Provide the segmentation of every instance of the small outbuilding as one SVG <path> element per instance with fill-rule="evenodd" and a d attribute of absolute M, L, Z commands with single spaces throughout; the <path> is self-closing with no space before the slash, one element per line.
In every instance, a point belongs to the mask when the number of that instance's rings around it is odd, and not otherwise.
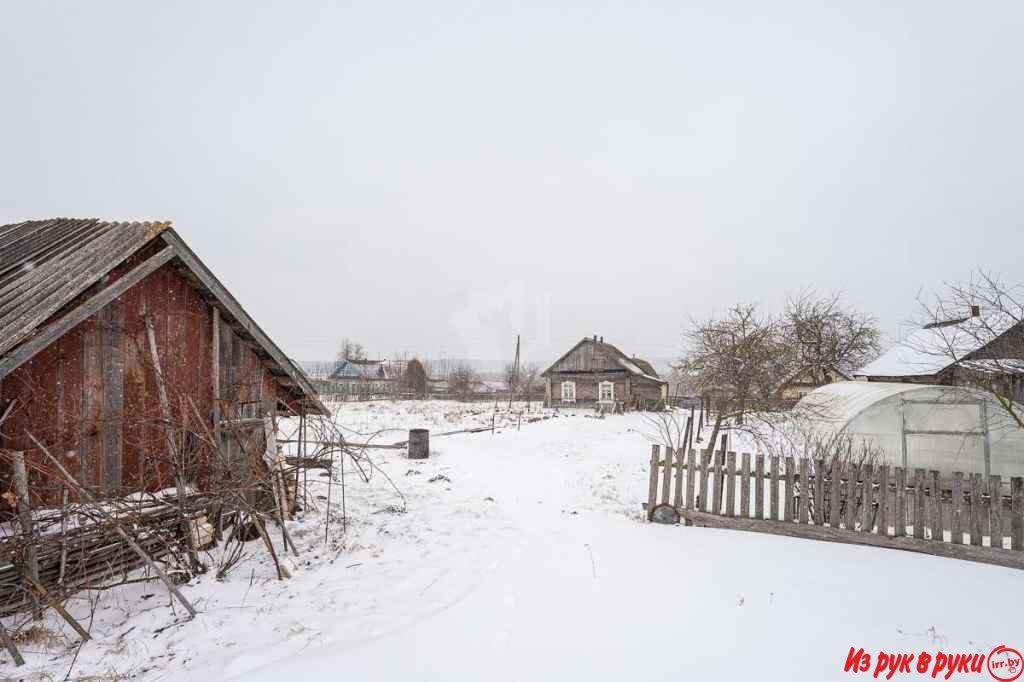
<path fill-rule="evenodd" d="M 545 380 L 545 405 L 550 406 L 594 406 L 611 409 L 620 408 L 644 409 L 666 400 L 668 391 L 668 383 L 660 378 L 649 362 L 628 356 L 612 344 L 604 342 L 603 337 L 583 338 L 541 375 Z"/>
<path fill-rule="evenodd" d="M 821 386 L 797 403 L 796 412 L 810 425 L 812 433 L 824 436 L 843 434 L 853 437 L 856 445 L 866 444 L 878 451 L 885 464 L 912 469 L 921 468 L 949 475 L 956 471 L 1008 477 L 1024 475 L 1024 432 L 991 394 L 970 388 L 919 384 L 846 381 Z"/>

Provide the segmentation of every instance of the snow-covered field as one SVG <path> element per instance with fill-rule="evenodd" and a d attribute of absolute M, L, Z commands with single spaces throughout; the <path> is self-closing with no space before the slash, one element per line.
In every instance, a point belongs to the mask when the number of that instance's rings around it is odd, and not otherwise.
<path fill-rule="evenodd" d="M 301 554 L 285 559 L 294 577 L 279 582 L 260 542 L 249 543 L 249 558 L 221 583 L 210 572 L 183 588 L 202 613 L 189 622 L 173 611 L 159 583 L 137 584 L 102 593 L 92 617 L 86 600 L 73 601 L 74 611 L 92 625 L 95 638 L 79 650 L 72 676 L 101 675 L 167 680 L 248 679 L 442 680 L 446 682 L 490 680 L 850 679 L 842 670 L 850 647 L 897 652 L 988 652 L 997 645 L 1024 646 L 1024 624 L 1017 604 L 1024 591 L 1023 572 L 914 554 L 729 531 L 645 524 L 640 506 L 646 495 L 651 428 L 638 413 L 597 419 L 589 413 L 541 413 L 552 418 L 533 422 L 499 414 L 495 431 L 432 438 L 430 460 L 409 461 L 402 450 L 372 450 L 378 470 L 367 484 L 346 467 L 346 527 L 341 526 L 341 487 L 332 487 L 333 520 L 325 541 L 326 479 L 309 474 L 318 506 L 288 526 Z M 389 428 L 374 440 L 385 443 L 404 440 L 408 427 L 429 427 L 433 433 L 491 425 L 493 405 L 444 402 L 343 404 L 337 417 L 354 439 Z M 17 670 L 3 653 L 0 676 L 46 675 L 62 680 L 75 655 L 74 639 L 51 613 L 45 623 L 51 634 L 21 644 L 30 664 Z"/>

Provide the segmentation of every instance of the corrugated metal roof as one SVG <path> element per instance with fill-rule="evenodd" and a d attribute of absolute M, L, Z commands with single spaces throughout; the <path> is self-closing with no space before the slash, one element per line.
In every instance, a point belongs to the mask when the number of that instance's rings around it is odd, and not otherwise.
<path fill-rule="evenodd" d="M 95 219 L 58 219 L 30 221 L 0 226 L 0 356 L 28 337 L 38 326 L 93 284 L 96 280 L 169 227 L 167 222 L 108 222 Z"/>

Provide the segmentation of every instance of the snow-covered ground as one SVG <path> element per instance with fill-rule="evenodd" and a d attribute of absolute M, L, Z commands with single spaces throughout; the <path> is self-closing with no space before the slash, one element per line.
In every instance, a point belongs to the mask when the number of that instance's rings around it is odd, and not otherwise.
<path fill-rule="evenodd" d="M 988 652 L 999 644 L 1024 647 L 1024 625 L 1016 605 L 1024 589 L 1023 572 L 914 554 L 729 531 L 644 524 L 640 504 L 646 498 L 651 427 L 639 413 L 596 419 L 591 413 L 537 412 L 531 415 L 552 417 L 538 422 L 500 413 L 495 431 L 432 438 L 430 460 L 409 461 L 402 450 L 372 450 L 378 470 L 366 484 L 347 466 L 344 504 L 349 516 L 342 528 L 340 486 L 331 486 L 333 519 L 325 541 L 326 478 L 309 474 L 317 506 L 288 526 L 301 554 L 286 560 L 294 577 L 279 582 L 259 542 L 249 543 L 249 558 L 220 583 L 209 572 L 183 588 L 202 612 L 191 622 L 174 613 L 159 583 L 136 584 L 101 594 L 92 620 L 95 639 L 80 649 L 73 675 L 122 675 L 154 680 L 307 679 L 476 681 L 481 680 L 849 679 L 843 668 L 850 647 L 897 652 Z M 354 440 L 385 429 L 376 442 L 404 441 L 407 428 L 426 426 L 434 433 L 491 425 L 493 405 L 442 402 L 343 404 L 337 418 Z M 52 635 L 22 644 L 31 665 L 16 670 L 8 659 L 0 663 L 0 676 L 34 673 L 63 678 L 74 656 L 73 639 L 51 614 L 45 622 Z M 89 622 L 89 604 L 77 599 L 74 610 Z"/>

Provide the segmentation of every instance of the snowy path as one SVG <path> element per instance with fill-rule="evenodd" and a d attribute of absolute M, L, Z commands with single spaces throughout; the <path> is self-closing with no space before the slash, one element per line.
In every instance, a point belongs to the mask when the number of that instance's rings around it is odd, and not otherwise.
<path fill-rule="evenodd" d="M 158 585 L 138 584 L 104 593 L 95 616 L 93 641 L 84 646 L 74 668 L 77 675 L 129 675 L 148 680 L 240 680 L 323 679 L 469 682 L 479 680 L 655 680 L 749 678 L 768 680 L 853 679 L 841 670 L 850 647 L 900 652 L 988 652 L 1000 643 L 1024 649 L 1024 625 L 1016 605 L 1024 591 L 1024 572 L 906 553 L 720 530 L 659 526 L 642 522 L 640 505 L 646 494 L 649 447 L 641 414 L 599 419 L 576 415 L 485 433 L 434 439 L 430 460 L 412 463 L 400 451 L 374 450 L 374 461 L 400 486 L 408 508 L 379 474 L 368 485 L 349 477 L 347 534 L 334 522 L 326 545 L 321 512 L 288 524 L 302 554 L 287 559 L 295 577 L 279 582 L 258 543 L 251 545 L 249 558 L 220 583 L 209 573 L 184 587 L 201 611 L 196 620 L 177 623 Z M 341 420 L 361 432 L 427 426 L 438 432 L 491 421 L 478 407 L 431 403 L 346 405 Z M 33 653 L 29 671 L 63 678 L 75 650 L 67 645 Z M 48 625 L 59 632 L 62 623 L 51 617 Z M 327 493 L 320 478 L 313 494 Z M 16 673 L 0 664 L 0 676 Z"/>
<path fill-rule="evenodd" d="M 286 674 L 309 680 L 329 671 L 354 679 L 453 680 L 499 679 L 677 680 L 683 673 L 709 679 L 726 673 L 768 679 L 839 679 L 849 646 L 901 651 L 948 650 L 989 652 L 996 644 L 1024 642 L 1024 626 L 1009 604 L 1024 589 L 1024 576 L 1010 570 L 880 550 L 734 532 L 640 524 L 636 519 L 644 489 L 646 446 L 636 416 L 601 421 L 578 418 L 534 425 L 528 430 L 496 436 L 463 436 L 438 446 L 454 492 L 469 500 L 493 495 L 497 509 L 467 540 L 483 544 L 471 560 L 482 569 L 461 593 L 452 582 L 465 576 L 462 556 L 440 580 L 455 598 L 401 629 L 356 646 L 307 652 L 301 659 L 267 665 L 246 673 L 246 679 L 274 679 Z"/>

